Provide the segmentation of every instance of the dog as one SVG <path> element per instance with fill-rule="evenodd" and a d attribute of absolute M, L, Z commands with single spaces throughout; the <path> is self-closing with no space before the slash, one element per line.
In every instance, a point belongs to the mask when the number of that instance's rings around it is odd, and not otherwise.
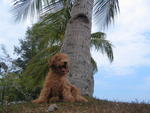
<path fill-rule="evenodd" d="M 67 75 L 69 71 L 69 69 L 68 67 L 70 63 L 70 61 L 67 55 L 63 53 L 58 53 L 52 57 L 49 62 L 49 71 L 45 79 L 44 85 L 42 91 L 41 89 L 40 97 L 39 95 L 38 99 L 31 101 L 34 103 L 39 103 L 37 104 L 43 103 L 54 102 L 58 101 L 71 102 L 85 102 L 89 101 L 82 96 L 81 97 L 80 89 L 75 86 L 71 84 L 67 78 Z"/>

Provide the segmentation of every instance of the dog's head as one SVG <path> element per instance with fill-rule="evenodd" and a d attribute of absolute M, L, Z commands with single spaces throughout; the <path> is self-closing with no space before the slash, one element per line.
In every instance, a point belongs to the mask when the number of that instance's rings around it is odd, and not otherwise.
<path fill-rule="evenodd" d="M 69 71 L 68 67 L 69 63 L 69 59 L 67 55 L 63 53 L 58 53 L 52 57 L 49 62 L 49 66 L 52 70 L 53 71 L 60 74 L 60 75 L 64 75 L 68 73 Z"/>

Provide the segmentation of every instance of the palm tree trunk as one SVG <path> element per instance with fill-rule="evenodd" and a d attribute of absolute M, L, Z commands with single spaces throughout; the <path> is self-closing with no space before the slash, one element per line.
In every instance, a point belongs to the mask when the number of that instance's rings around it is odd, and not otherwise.
<path fill-rule="evenodd" d="M 94 0 L 76 0 L 76 2 L 73 7 L 71 13 L 71 18 L 67 26 L 65 34 L 65 39 L 63 45 L 61 49 L 61 52 L 68 54 L 71 60 L 70 71 L 69 78 L 71 82 L 81 89 L 81 93 L 84 95 L 92 96 L 94 87 L 94 82 L 92 72 L 91 58 L 90 49 L 90 42 L 91 32 L 92 14 L 93 4 Z"/>

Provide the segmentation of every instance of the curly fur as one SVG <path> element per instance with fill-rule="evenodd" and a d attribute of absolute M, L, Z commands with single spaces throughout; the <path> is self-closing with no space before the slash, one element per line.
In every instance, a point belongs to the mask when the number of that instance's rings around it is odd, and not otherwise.
<path fill-rule="evenodd" d="M 67 55 L 62 53 L 58 53 L 52 57 L 49 63 L 50 69 L 50 70 L 47 75 L 44 84 L 43 89 L 41 91 L 40 95 L 38 99 L 32 101 L 33 103 L 37 103 L 54 102 L 58 101 L 75 102 L 87 102 L 87 100 L 83 97 L 81 96 L 80 91 L 78 88 L 70 83 L 67 78 L 67 74 L 69 71 L 68 67 L 69 63 L 69 59 Z"/>

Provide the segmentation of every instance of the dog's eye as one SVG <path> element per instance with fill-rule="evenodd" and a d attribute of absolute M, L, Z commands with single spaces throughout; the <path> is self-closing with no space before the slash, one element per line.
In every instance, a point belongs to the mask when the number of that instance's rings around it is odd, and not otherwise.
<path fill-rule="evenodd" d="M 67 62 L 64 62 L 64 65 L 67 65 Z"/>
<path fill-rule="evenodd" d="M 62 66 L 58 66 L 58 68 L 62 68 Z"/>

